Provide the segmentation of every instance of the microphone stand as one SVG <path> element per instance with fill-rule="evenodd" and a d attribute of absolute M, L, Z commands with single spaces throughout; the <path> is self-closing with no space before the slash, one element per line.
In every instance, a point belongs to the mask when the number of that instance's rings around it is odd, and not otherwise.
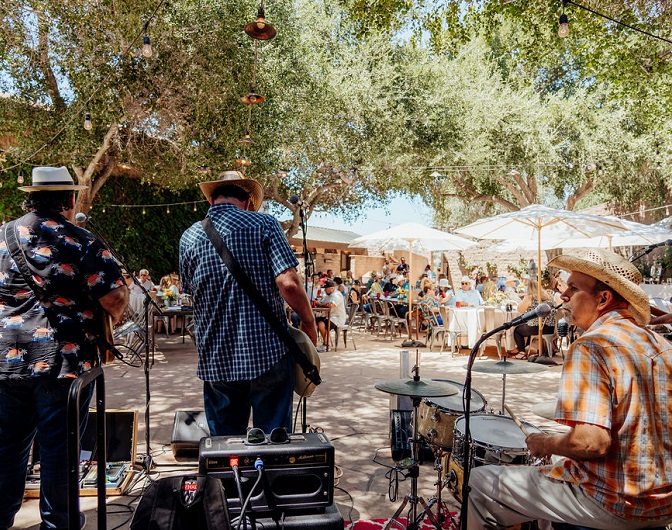
<path fill-rule="evenodd" d="M 313 269 L 313 264 L 307 244 L 307 225 L 302 202 L 299 202 L 300 226 L 302 230 L 303 257 L 304 261 L 304 281 L 306 293 L 308 294 L 311 306 L 313 301 L 312 288 L 309 294 L 308 292 L 308 277 L 312 279 Z M 306 433 L 308 428 L 307 419 L 307 410 L 306 412 L 307 401 L 307 397 L 302 397 L 302 432 Z"/>
<path fill-rule="evenodd" d="M 501 326 L 483 334 L 473 347 L 470 353 L 466 367 L 467 371 L 463 392 L 464 426 L 463 459 L 463 467 L 462 502 L 460 514 L 460 530 L 467 530 L 468 504 L 468 500 L 470 489 L 469 484 L 469 480 L 471 465 L 471 452 L 470 413 L 472 373 L 472 368 L 479 350 L 482 343 L 495 334 L 510 327 L 510 321 Z"/>
<path fill-rule="evenodd" d="M 136 276 L 130 273 L 131 269 L 127 265 L 124 260 L 110 244 L 96 227 L 90 217 L 86 216 L 85 221 L 91 232 L 102 241 L 105 246 L 109 249 L 110 253 L 118 264 L 129 273 L 133 281 L 141 290 L 144 294 L 144 300 L 143 304 L 144 312 L 145 336 L 145 356 L 143 365 L 145 380 L 146 403 L 145 408 L 145 430 L 146 456 L 143 463 L 146 470 L 152 469 L 153 465 L 150 446 L 150 379 L 149 375 L 150 365 L 150 345 L 149 322 L 149 308 L 152 304 L 157 311 L 161 311 L 157 303 L 152 299 L 147 290 L 140 282 Z"/>

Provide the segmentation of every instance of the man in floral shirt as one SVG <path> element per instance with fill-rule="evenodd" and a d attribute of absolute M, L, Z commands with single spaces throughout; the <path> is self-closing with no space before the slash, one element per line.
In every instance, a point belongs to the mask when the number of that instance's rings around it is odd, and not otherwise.
<path fill-rule="evenodd" d="M 75 184 L 66 168 L 35 167 L 32 175 L 33 185 L 19 188 L 30 193 L 23 205 L 28 214 L 0 227 L 0 530 L 10 527 L 22 501 L 29 453 L 33 439 L 37 436 L 40 445 L 41 485 L 40 509 L 44 528 L 63 529 L 68 528 L 67 499 L 67 398 L 72 380 L 99 362 L 97 348 L 105 310 L 115 323 L 125 310 L 128 300 L 128 290 L 120 270 L 107 248 L 89 232 L 74 225 L 74 191 L 86 188 Z M 87 411 L 92 390 L 90 385 L 81 397 L 82 411 Z M 19 270 L 24 267 L 33 280 L 29 282 Z M 12 240 L 18 245 L 13 253 Z"/>

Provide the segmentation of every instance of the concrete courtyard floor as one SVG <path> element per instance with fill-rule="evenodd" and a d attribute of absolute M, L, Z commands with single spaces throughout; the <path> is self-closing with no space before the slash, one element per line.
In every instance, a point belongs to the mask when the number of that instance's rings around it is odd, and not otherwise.
<path fill-rule="evenodd" d="M 403 337 L 377 336 L 365 331 L 351 331 L 357 350 L 349 340 L 347 347 L 321 354 L 321 371 L 323 382 L 307 402 L 307 422 L 311 428 L 322 429 L 335 447 L 335 464 L 342 473 L 335 491 L 335 500 L 344 520 L 390 518 L 410 491 L 410 479 L 399 481 L 395 503 L 389 499 L 391 484 L 386 475 L 395 464 L 391 458 L 390 443 L 390 395 L 373 388 L 376 381 L 400 378 L 400 361 Z M 197 471 L 197 461 L 173 458 L 170 445 L 174 416 L 177 410 L 202 410 L 201 382 L 195 377 L 196 349 L 189 338 L 183 343 L 180 335 L 157 336 L 157 348 L 149 374 L 150 384 L 150 446 L 155 465 L 151 472 L 152 480 L 171 474 Z M 562 359 L 556 355 L 558 364 L 541 373 L 506 376 L 506 403 L 520 419 L 545 430 L 557 430 L 560 426 L 531 412 L 532 405 L 553 402 L 557 391 Z M 138 461 L 146 454 L 145 393 L 145 371 L 116 362 L 105 368 L 106 409 L 137 409 L 139 417 L 137 445 Z M 453 357 L 450 351 L 439 352 L 436 346 L 432 352 L 427 348 L 419 348 L 421 378 L 449 379 L 464 383 L 468 349 Z M 128 528 L 133 511 L 148 479 L 140 466 L 136 466 L 137 476 L 130 491 L 121 496 L 107 498 L 107 529 Z M 471 385 L 487 399 L 487 411 L 501 411 L 502 376 L 474 372 Z M 39 529 L 38 499 L 26 499 L 16 519 L 14 528 Z M 419 493 L 426 501 L 434 495 L 437 475 L 431 461 L 420 466 Z M 87 516 L 87 528 L 97 528 L 97 501 L 95 497 L 80 497 L 81 509 Z M 459 511 L 459 505 L 445 488 L 441 495 L 452 510 Z M 497 360 L 496 348 L 488 346 L 486 357 Z M 411 367 L 415 360 L 416 350 L 411 350 Z M 300 417 L 296 429 L 301 430 Z"/>

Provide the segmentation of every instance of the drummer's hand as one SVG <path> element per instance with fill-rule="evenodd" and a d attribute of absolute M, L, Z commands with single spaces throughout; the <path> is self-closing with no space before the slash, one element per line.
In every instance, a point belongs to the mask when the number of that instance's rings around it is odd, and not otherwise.
<path fill-rule="evenodd" d="M 550 435 L 542 433 L 532 433 L 527 436 L 525 441 L 530 452 L 535 458 L 550 458 L 552 452 L 549 451 L 550 447 Z"/>

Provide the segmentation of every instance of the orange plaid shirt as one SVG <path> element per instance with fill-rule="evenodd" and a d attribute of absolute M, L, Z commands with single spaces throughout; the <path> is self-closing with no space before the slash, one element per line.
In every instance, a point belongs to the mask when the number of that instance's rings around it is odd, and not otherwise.
<path fill-rule="evenodd" d="M 604 508 L 625 519 L 638 520 L 657 520 L 672 516 L 672 345 L 661 336 L 637 325 L 627 311 L 612 311 L 599 318 L 571 347 L 563 368 L 556 411 L 556 421 L 571 426 L 581 423 L 603 426 L 611 431 L 612 443 L 607 455 L 602 459 L 581 461 L 562 459 L 557 464 L 543 468 L 543 472 L 550 478 L 577 484 L 588 495 Z"/>

